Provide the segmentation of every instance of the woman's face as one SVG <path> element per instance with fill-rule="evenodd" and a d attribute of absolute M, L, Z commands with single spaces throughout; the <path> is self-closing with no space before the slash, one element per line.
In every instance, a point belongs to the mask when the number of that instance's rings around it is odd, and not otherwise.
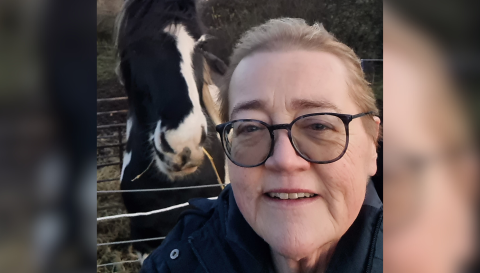
<path fill-rule="evenodd" d="M 237 204 L 245 219 L 255 231 L 260 236 L 270 245 L 273 250 L 286 257 L 297 259 L 309 256 L 312 252 L 335 243 L 351 225 L 357 216 L 364 200 L 368 178 L 376 173 L 376 150 L 373 140 L 366 132 L 359 117 L 349 124 L 350 136 L 348 150 L 340 160 L 329 164 L 318 164 L 310 163 L 297 155 L 289 140 L 286 130 L 275 130 L 274 152 L 264 165 L 252 168 L 242 168 L 228 161 L 231 182 Z M 334 112 L 348 114 L 359 114 L 359 109 L 349 95 L 347 83 L 347 71 L 340 59 L 330 53 L 297 50 L 278 52 L 257 52 L 243 59 L 235 70 L 230 84 L 229 105 L 232 120 L 249 118 L 260 120 L 270 124 L 290 123 L 295 118 L 305 114 L 323 112 Z M 315 197 L 283 200 L 268 196 L 270 192 L 283 193 L 315 193 Z M 238 107 L 252 101 L 258 101 L 246 107 Z"/>

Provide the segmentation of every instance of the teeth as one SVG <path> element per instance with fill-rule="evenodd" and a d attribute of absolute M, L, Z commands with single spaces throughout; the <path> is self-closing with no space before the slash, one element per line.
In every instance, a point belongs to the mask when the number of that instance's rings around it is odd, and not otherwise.
<path fill-rule="evenodd" d="M 272 192 L 268 193 L 268 195 L 273 198 L 278 198 L 283 200 L 290 199 L 306 198 L 315 196 L 315 194 L 311 193 L 279 193 Z"/>

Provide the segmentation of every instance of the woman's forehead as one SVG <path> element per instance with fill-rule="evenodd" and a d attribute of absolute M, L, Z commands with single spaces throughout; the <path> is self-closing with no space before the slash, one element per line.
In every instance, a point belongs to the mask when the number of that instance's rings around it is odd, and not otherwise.
<path fill-rule="evenodd" d="M 236 105 L 255 100 L 262 101 L 265 107 L 277 107 L 290 108 L 301 105 L 309 107 L 316 103 L 333 106 L 336 110 L 349 111 L 353 103 L 348 93 L 347 76 L 345 67 L 340 59 L 334 55 L 326 52 L 301 50 L 288 50 L 290 51 L 258 52 L 243 59 L 233 73 L 229 90 L 230 103 L 229 108 L 231 112 Z"/>

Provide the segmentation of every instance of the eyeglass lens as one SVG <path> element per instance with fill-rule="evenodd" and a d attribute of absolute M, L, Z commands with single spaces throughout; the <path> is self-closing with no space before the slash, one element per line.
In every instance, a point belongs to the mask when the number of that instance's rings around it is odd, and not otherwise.
<path fill-rule="evenodd" d="M 347 137 L 345 126 L 343 122 L 339 117 L 331 115 L 316 115 L 299 119 L 292 125 L 291 132 L 291 136 L 294 147 L 305 159 L 312 161 L 329 161 L 335 159 L 341 155 L 346 145 Z M 270 132 L 265 125 L 257 121 L 248 121 L 238 120 L 226 126 L 223 133 L 225 150 L 234 163 L 246 166 L 254 166 L 259 164 L 265 160 L 269 155 L 272 142 Z"/>

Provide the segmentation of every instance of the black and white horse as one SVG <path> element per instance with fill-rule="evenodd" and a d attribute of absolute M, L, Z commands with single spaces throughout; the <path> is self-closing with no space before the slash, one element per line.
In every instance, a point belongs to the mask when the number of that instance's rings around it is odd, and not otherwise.
<path fill-rule="evenodd" d="M 222 62 L 218 59 L 213 59 L 203 52 L 204 36 L 201 24 L 197 16 L 195 0 L 128 0 L 117 22 L 117 44 L 119 59 L 118 74 L 128 96 L 129 110 L 127 122 L 127 144 L 124 156 L 121 178 L 121 190 L 165 188 L 213 184 L 217 183 L 217 174 L 203 151 L 204 147 L 213 158 L 220 177 L 224 179 L 224 155 L 219 141 L 214 131 L 215 106 L 206 83 L 211 83 L 205 58 L 211 62 Z M 221 187 L 208 187 L 199 189 L 132 193 L 123 193 L 123 199 L 128 212 L 145 212 L 186 202 L 191 198 L 216 196 L 221 192 Z M 176 209 L 159 214 L 131 218 L 131 240 L 164 236 L 173 228 L 182 209 Z M 161 241 L 150 241 L 132 244 L 141 259 L 159 245 Z M 217 63 L 216 67 L 226 66 Z"/>

